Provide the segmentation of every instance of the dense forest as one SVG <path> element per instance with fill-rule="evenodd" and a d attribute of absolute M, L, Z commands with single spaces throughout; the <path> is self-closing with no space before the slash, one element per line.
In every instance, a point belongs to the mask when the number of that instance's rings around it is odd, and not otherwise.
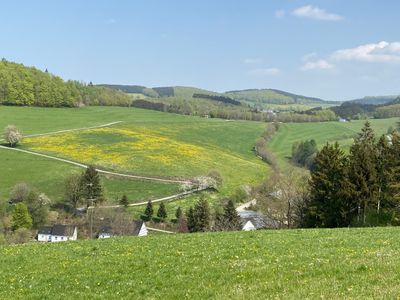
<path fill-rule="evenodd" d="M 400 117 L 400 97 L 384 104 L 366 104 L 353 101 L 345 102 L 338 106 L 329 108 L 342 118 L 351 119 L 363 119 L 371 117 L 379 118 Z"/>
<path fill-rule="evenodd" d="M 202 94 L 195 93 L 192 97 L 195 98 L 208 99 L 210 100 L 222 102 L 228 104 L 237 105 L 241 105 L 241 102 L 235 100 L 229 97 L 223 96 L 214 95 Z"/>
<path fill-rule="evenodd" d="M 121 92 L 103 87 L 94 86 L 91 84 L 86 84 L 76 81 L 65 81 L 59 77 L 51 74 L 47 71 L 44 72 L 32 67 L 29 67 L 2 59 L 0 63 L 0 104 L 6 105 L 29 106 L 56 107 L 74 107 L 86 105 L 104 105 L 129 106 L 131 102 L 130 97 Z"/>

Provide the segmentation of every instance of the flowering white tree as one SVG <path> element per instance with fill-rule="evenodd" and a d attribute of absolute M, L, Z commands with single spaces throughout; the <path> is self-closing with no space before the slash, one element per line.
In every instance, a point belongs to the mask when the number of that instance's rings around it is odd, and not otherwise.
<path fill-rule="evenodd" d="M 15 147 L 19 141 L 20 142 L 22 139 L 22 135 L 16 126 L 12 125 L 8 125 L 5 129 L 4 134 L 4 138 L 7 143 L 12 147 Z"/>

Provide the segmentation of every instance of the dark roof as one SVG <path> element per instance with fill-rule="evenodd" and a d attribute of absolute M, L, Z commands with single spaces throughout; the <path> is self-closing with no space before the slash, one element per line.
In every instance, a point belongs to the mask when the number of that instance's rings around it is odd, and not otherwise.
<path fill-rule="evenodd" d="M 40 228 L 39 227 L 38 234 L 51 234 L 52 228 L 51 226 L 45 226 Z"/>
<path fill-rule="evenodd" d="M 242 226 L 244 226 L 249 220 L 253 224 L 256 229 L 267 228 L 275 228 L 276 226 L 273 221 L 269 219 L 262 214 L 258 212 L 247 210 L 248 211 L 243 211 L 239 212 L 239 216 L 241 217 L 242 222 Z"/>
<path fill-rule="evenodd" d="M 51 227 L 47 226 L 39 228 L 38 234 L 49 234 L 59 236 L 72 236 L 74 232 L 74 230 L 76 226 L 72 225 L 68 225 L 56 224 Z"/>

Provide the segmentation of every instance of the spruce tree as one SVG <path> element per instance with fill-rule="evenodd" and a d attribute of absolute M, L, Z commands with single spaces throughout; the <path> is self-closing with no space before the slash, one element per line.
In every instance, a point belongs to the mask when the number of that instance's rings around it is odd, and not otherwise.
<path fill-rule="evenodd" d="M 368 209 L 373 206 L 377 208 L 377 196 L 379 188 L 377 169 L 376 170 L 378 155 L 377 147 L 375 143 L 375 136 L 369 122 L 367 121 L 361 131 L 355 139 L 353 144 L 350 149 L 349 164 L 349 179 L 351 184 L 350 189 L 350 196 L 357 204 L 357 221 L 360 222 L 362 217 L 362 223 L 365 224 Z"/>
<path fill-rule="evenodd" d="M 207 201 L 203 196 L 196 204 L 193 212 L 195 223 L 195 231 L 199 231 L 204 232 L 209 230 L 210 220 L 210 211 L 209 206 Z"/>
<path fill-rule="evenodd" d="M 88 166 L 88 167 L 82 176 L 82 185 L 83 195 L 86 200 L 87 206 L 88 208 L 94 201 L 94 204 L 102 201 L 103 200 L 102 195 L 102 188 L 99 174 L 97 170 L 96 170 L 94 166 Z"/>
<path fill-rule="evenodd" d="M 181 207 L 178 207 L 175 213 L 175 216 L 178 221 L 182 216 L 182 211 Z"/>
<path fill-rule="evenodd" d="M 158 209 L 157 213 L 157 217 L 159 217 L 163 222 L 167 217 L 167 212 L 165 206 L 165 205 L 162 201 Z"/>
<path fill-rule="evenodd" d="M 193 207 L 190 207 L 187 213 L 187 225 L 189 232 L 195 232 L 196 226 L 196 221 L 194 215 L 194 211 Z"/>
<path fill-rule="evenodd" d="M 347 162 L 344 153 L 339 147 L 338 143 L 331 145 L 327 143 L 316 155 L 314 168 L 311 172 L 310 187 L 310 198 L 307 202 L 307 206 L 305 216 L 305 222 L 307 227 L 336 227 L 345 226 L 349 224 L 351 217 L 348 216 L 350 209 L 349 204 L 346 200 L 345 194 L 346 172 L 346 166 Z"/>
<path fill-rule="evenodd" d="M 147 218 L 149 220 L 151 220 L 152 217 L 154 212 L 153 207 L 151 200 L 149 200 L 145 209 L 144 214 Z"/>
<path fill-rule="evenodd" d="M 223 215 L 225 227 L 226 230 L 240 230 L 241 228 L 241 224 L 239 215 L 238 215 L 233 202 L 232 200 L 229 200 L 224 208 L 224 215 Z"/>
<path fill-rule="evenodd" d="M 125 207 L 125 208 L 128 207 L 129 203 L 129 201 L 126 195 L 124 194 L 121 199 L 119 203 L 121 203 L 119 204 Z"/>

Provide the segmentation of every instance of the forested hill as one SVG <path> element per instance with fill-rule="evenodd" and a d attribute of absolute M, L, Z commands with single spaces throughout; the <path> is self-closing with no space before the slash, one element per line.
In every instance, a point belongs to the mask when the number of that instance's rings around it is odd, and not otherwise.
<path fill-rule="evenodd" d="M 29 67 L 2 59 L 0 62 L 0 104 L 6 105 L 29 106 L 58 107 L 73 107 L 85 105 L 105 105 L 128 106 L 131 101 L 130 97 L 121 92 L 104 87 L 89 85 L 76 81 L 65 81 L 59 77 L 47 72 L 44 72 L 33 67 Z"/>

